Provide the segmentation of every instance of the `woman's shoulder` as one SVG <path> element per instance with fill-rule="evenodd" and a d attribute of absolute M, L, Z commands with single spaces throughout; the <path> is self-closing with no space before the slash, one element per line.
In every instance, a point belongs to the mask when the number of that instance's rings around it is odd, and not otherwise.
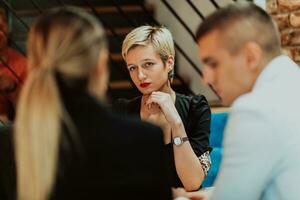
<path fill-rule="evenodd" d="M 138 96 L 130 99 L 126 98 L 119 98 L 114 101 L 114 104 L 123 105 L 128 105 L 135 104 L 141 100 L 142 96 Z"/>
<path fill-rule="evenodd" d="M 113 101 L 112 106 L 113 110 L 124 113 L 134 113 L 140 109 L 141 100 L 142 96 L 138 96 L 131 99 L 122 98 L 116 99 L 117 100 Z"/>
<path fill-rule="evenodd" d="M 208 104 L 207 100 L 205 96 L 201 94 L 193 95 L 186 95 L 178 93 L 176 93 L 176 97 L 179 102 L 182 103 L 186 103 L 190 105 L 197 106 L 201 105 L 205 106 L 203 105 L 208 105 Z"/>
<path fill-rule="evenodd" d="M 118 112 L 109 112 L 109 114 L 106 119 L 105 122 L 107 126 L 106 127 L 116 134 L 118 138 L 122 139 L 123 141 L 124 137 L 129 138 L 136 138 L 132 140 L 135 140 L 140 141 L 143 138 L 149 138 L 146 140 L 153 140 L 160 141 L 162 134 L 162 132 L 160 128 L 150 123 L 143 121 L 134 113 L 130 113 L 125 111 L 124 113 Z M 126 134 L 123 133 L 125 132 Z"/>
<path fill-rule="evenodd" d="M 178 112 L 185 125 L 194 117 L 204 112 L 210 113 L 210 109 L 207 101 L 204 95 L 198 94 L 200 95 L 186 95 L 178 93 L 176 93 L 176 98 L 175 105 Z"/>

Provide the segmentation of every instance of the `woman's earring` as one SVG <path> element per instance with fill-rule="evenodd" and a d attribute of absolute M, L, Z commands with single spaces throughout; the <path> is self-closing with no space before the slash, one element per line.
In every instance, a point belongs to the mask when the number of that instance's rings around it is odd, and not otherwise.
<path fill-rule="evenodd" d="M 168 79 L 170 79 L 174 78 L 174 70 L 173 69 L 169 71 L 168 74 Z"/>

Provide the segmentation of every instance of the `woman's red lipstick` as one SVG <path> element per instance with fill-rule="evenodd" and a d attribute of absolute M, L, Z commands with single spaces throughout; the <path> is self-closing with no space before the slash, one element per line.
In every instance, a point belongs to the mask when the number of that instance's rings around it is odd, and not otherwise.
<path fill-rule="evenodd" d="M 142 83 L 141 82 L 140 87 L 145 88 L 149 86 L 151 84 L 149 83 Z"/>

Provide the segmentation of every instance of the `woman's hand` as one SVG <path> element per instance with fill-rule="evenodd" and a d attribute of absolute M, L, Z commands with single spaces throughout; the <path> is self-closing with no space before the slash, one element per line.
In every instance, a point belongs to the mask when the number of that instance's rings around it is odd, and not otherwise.
<path fill-rule="evenodd" d="M 174 104 L 174 100 L 172 98 L 170 94 L 162 92 L 152 92 L 152 93 L 148 98 L 146 101 L 146 106 L 148 107 L 149 111 L 149 112 L 156 113 L 160 110 L 164 115 L 166 119 L 171 125 L 179 123 L 182 123 L 179 115 Z"/>
<path fill-rule="evenodd" d="M 142 115 L 142 119 L 154 124 L 162 128 L 164 135 L 164 140 L 165 144 L 166 144 L 170 143 L 171 139 L 171 127 L 160 107 L 159 104 L 155 103 L 147 104 L 146 103 L 150 96 L 145 96 L 144 94 L 143 99 L 144 97 L 143 101 L 145 106 L 142 106 L 142 110 L 144 110 L 146 114 L 144 115 Z"/>

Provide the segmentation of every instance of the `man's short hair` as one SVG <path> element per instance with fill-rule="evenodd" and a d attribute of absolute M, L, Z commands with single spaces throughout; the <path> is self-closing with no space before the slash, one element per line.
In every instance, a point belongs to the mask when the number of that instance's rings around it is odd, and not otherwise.
<path fill-rule="evenodd" d="M 279 34 L 278 29 L 276 25 L 270 16 L 261 8 L 252 3 L 242 2 L 244 3 L 234 3 L 227 6 L 215 12 L 209 16 L 207 18 L 199 27 L 196 34 L 196 37 L 198 41 L 209 33 L 213 31 L 220 31 L 221 35 L 221 41 L 220 41 L 223 45 L 230 53 L 235 54 L 243 47 L 246 42 L 252 41 L 256 43 L 261 47 L 263 51 L 266 56 L 274 57 L 280 54 L 281 48 Z"/>

